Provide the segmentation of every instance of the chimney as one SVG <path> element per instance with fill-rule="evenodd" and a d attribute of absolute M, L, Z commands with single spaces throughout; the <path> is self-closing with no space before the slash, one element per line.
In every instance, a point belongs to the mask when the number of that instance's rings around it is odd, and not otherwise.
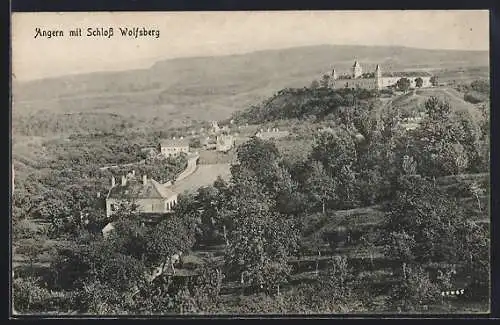
<path fill-rule="evenodd" d="M 147 183 L 147 175 L 143 175 L 143 185 L 146 185 Z"/>
<path fill-rule="evenodd" d="M 125 186 L 127 181 L 125 176 L 122 176 L 121 181 L 121 185 L 124 186 Z"/>
<path fill-rule="evenodd" d="M 116 185 L 116 181 L 114 176 L 112 176 L 111 181 L 111 187 L 115 187 Z"/>
<path fill-rule="evenodd" d="M 135 170 L 132 170 L 132 177 L 135 177 Z"/>

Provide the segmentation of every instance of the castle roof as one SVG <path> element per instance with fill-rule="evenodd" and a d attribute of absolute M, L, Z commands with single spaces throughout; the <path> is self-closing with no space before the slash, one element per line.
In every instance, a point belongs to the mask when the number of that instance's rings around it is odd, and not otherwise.
<path fill-rule="evenodd" d="M 132 178 L 127 180 L 127 183 L 123 186 L 120 184 L 112 188 L 109 193 L 108 198 L 121 199 L 127 198 L 142 199 L 168 199 L 176 196 L 176 193 L 169 189 L 164 186 L 153 179 L 147 179 L 145 185 L 142 181 Z"/>

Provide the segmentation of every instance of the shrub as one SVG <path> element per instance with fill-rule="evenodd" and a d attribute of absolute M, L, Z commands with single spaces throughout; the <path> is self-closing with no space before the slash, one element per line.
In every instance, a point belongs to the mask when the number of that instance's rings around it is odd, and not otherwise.
<path fill-rule="evenodd" d="M 27 313 L 34 313 L 47 310 L 49 307 L 48 303 L 53 294 L 48 289 L 44 288 L 40 285 L 40 279 L 32 277 L 25 278 L 14 278 L 12 291 L 13 293 L 13 308 L 16 312 Z"/>
<path fill-rule="evenodd" d="M 484 95 L 480 93 L 473 91 L 471 91 L 464 94 L 464 100 L 473 104 L 475 104 L 483 102 L 487 100 L 487 97 Z"/>
<path fill-rule="evenodd" d="M 393 287 L 388 298 L 388 304 L 390 309 L 392 310 L 396 309 L 401 312 L 413 312 L 422 310 L 425 305 L 432 304 L 438 301 L 440 297 L 440 290 L 438 286 L 431 281 L 429 274 L 421 267 L 418 266 L 414 267 L 407 267 L 406 272 L 406 277 L 402 278 L 397 285 Z"/>

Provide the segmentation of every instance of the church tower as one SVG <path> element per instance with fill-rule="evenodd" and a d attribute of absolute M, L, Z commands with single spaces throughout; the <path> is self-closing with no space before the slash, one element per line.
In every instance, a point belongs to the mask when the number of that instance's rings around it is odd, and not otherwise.
<path fill-rule="evenodd" d="M 356 60 L 352 68 L 352 76 L 353 78 L 357 78 L 361 77 L 362 73 L 362 68 L 358 62 L 357 60 Z"/>
<path fill-rule="evenodd" d="M 379 90 L 382 89 L 382 72 L 380 66 L 377 64 L 375 71 L 375 80 L 376 86 L 375 84 L 375 89 Z"/>
<path fill-rule="evenodd" d="M 337 76 L 338 78 L 336 71 L 334 67 L 332 71 L 331 78 L 333 80 L 337 80 Z"/>

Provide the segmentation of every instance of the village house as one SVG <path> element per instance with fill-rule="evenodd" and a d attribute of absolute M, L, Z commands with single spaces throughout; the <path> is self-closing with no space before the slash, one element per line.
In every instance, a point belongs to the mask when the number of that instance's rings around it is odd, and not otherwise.
<path fill-rule="evenodd" d="M 171 139 L 166 139 L 159 142 L 158 151 L 162 154 L 167 157 L 173 156 L 177 156 L 182 153 L 188 154 L 190 149 L 189 144 L 189 140 L 182 137 L 177 139 L 174 137 Z"/>
<path fill-rule="evenodd" d="M 219 126 L 217 121 L 211 121 L 210 123 L 210 127 L 209 132 L 212 134 L 216 134 L 220 132 L 221 130 L 221 128 Z"/>
<path fill-rule="evenodd" d="M 266 131 L 262 129 L 258 131 L 255 135 L 257 137 L 263 140 L 268 140 L 274 138 L 274 139 L 281 138 L 285 137 L 289 135 L 289 131 L 281 131 L 277 128 L 268 128 L 267 131 Z"/>
<path fill-rule="evenodd" d="M 145 175 L 142 176 L 142 180 L 138 180 L 135 176 L 134 171 L 127 176 L 122 176 L 121 183 L 117 185 L 113 176 L 111 182 L 111 187 L 106 198 L 106 214 L 108 218 L 116 211 L 121 202 L 133 202 L 138 205 L 138 210 L 144 214 L 153 214 L 162 215 L 172 212 L 174 207 L 177 203 L 177 194 L 153 179 L 149 178 Z"/>
<path fill-rule="evenodd" d="M 217 136 L 216 141 L 216 151 L 222 152 L 226 152 L 230 150 L 234 147 L 235 141 L 234 137 L 231 135 L 229 135 L 222 134 Z"/>

